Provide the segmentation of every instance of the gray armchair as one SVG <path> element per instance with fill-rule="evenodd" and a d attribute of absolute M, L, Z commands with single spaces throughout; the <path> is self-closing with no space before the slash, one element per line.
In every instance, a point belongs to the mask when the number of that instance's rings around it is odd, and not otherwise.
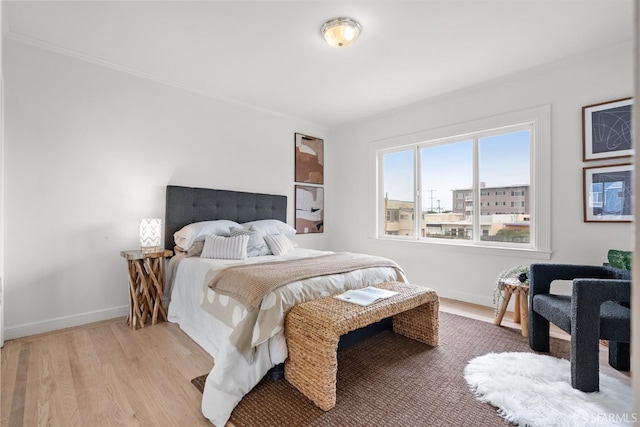
<path fill-rule="evenodd" d="M 631 271 L 604 266 L 597 266 L 558 264 L 532 264 L 530 270 L 529 309 L 529 344 L 534 351 L 549 352 L 549 321 L 571 335 L 571 377 L 572 387 L 585 392 L 599 391 L 599 339 L 609 340 L 609 364 L 616 369 L 627 372 L 630 368 L 630 305 Z M 551 293 L 551 283 L 555 280 L 573 280 L 572 295 L 557 295 Z"/>

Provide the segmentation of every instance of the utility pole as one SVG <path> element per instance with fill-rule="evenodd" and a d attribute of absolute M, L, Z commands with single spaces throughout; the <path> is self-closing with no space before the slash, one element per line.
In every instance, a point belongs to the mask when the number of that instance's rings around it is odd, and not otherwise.
<path fill-rule="evenodd" d="M 430 212 L 434 212 L 433 207 L 433 199 L 434 201 L 433 193 L 438 190 L 433 189 L 429 189 L 428 192 L 430 192 Z"/>

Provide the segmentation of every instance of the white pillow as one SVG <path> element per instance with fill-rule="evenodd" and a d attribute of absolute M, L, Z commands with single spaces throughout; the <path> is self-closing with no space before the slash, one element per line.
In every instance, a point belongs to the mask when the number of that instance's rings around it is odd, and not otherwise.
<path fill-rule="evenodd" d="M 248 230 L 244 228 L 240 227 L 232 227 L 230 230 L 232 236 L 244 235 L 248 237 L 247 250 L 247 256 L 251 257 L 269 255 L 271 254 L 269 247 L 264 239 L 264 235 L 261 231 L 255 230 Z"/>
<path fill-rule="evenodd" d="M 227 237 L 215 235 L 207 235 L 205 241 L 203 249 L 200 257 L 205 258 L 221 259 L 242 260 L 247 259 L 247 244 L 249 240 L 249 235 L 242 235 L 231 237 Z"/>
<path fill-rule="evenodd" d="M 181 254 L 185 256 L 183 257 L 199 257 L 201 254 L 203 249 L 204 243 L 204 241 L 200 241 L 196 242 L 187 250 L 186 251 L 177 246 L 174 248 L 175 250 L 176 255 Z"/>
<path fill-rule="evenodd" d="M 276 234 L 274 235 L 265 235 L 264 238 L 271 251 L 275 255 L 281 255 L 290 251 L 294 248 L 294 246 L 290 239 L 284 234 Z"/>
<path fill-rule="evenodd" d="M 240 227 L 238 223 L 228 220 L 216 220 L 214 221 L 205 221 L 188 224 L 174 234 L 174 240 L 177 246 L 184 250 L 189 250 L 195 241 L 204 241 L 206 236 L 209 235 L 230 236 L 230 227 Z"/>
<path fill-rule="evenodd" d="M 288 237 L 292 237 L 296 234 L 296 230 L 292 227 L 285 223 L 281 221 L 273 219 L 269 219 L 265 220 L 261 220 L 248 222 L 241 225 L 248 229 L 253 229 L 257 230 L 262 231 L 264 235 L 268 235 L 283 234 Z"/>

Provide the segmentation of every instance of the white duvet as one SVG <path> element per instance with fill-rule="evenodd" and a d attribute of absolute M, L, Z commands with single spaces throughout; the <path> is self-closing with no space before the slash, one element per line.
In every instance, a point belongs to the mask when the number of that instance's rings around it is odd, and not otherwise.
<path fill-rule="evenodd" d="M 181 260 L 176 268 L 172 286 L 168 315 L 168 320 L 175 323 L 214 358 L 214 365 L 206 380 L 202 401 L 202 412 L 216 427 L 221 427 L 225 425 L 238 402 L 262 379 L 269 369 L 285 360 L 288 355 L 283 330 L 278 331 L 267 341 L 257 346 L 251 358 L 242 357 L 229 338 L 233 329 L 203 309 L 202 305 L 207 303 L 207 292 L 213 292 L 202 285 L 207 274 L 214 268 L 221 269 L 236 264 L 266 262 L 322 255 L 332 253 L 301 248 L 297 248 L 281 256 L 261 256 L 242 261 L 219 260 L 194 257 Z M 364 287 L 385 281 L 398 279 L 396 268 L 368 268 L 347 273 L 318 277 L 291 283 L 278 289 L 282 293 L 282 299 L 288 301 L 289 306 L 285 313 L 295 304 L 317 298 L 342 292 L 349 289 Z"/>

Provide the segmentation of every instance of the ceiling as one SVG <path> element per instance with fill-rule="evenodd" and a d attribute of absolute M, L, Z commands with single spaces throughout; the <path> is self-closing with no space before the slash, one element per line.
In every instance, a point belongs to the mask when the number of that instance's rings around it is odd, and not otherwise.
<path fill-rule="evenodd" d="M 235 1 L 84 1 L 58 2 L 4 1 L 4 24 L 7 37 L 77 56 L 214 97 L 314 123 L 329 128 L 528 69 L 621 43 L 630 43 L 633 38 L 633 0 L 538 0 L 308 1 Z M 337 17 L 350 17 L 359 21 L 363 28 L 361 36 L 353 46 L 345 49 L 331 49 L 321 37 L 319 30 L 324 21 Z"/>

